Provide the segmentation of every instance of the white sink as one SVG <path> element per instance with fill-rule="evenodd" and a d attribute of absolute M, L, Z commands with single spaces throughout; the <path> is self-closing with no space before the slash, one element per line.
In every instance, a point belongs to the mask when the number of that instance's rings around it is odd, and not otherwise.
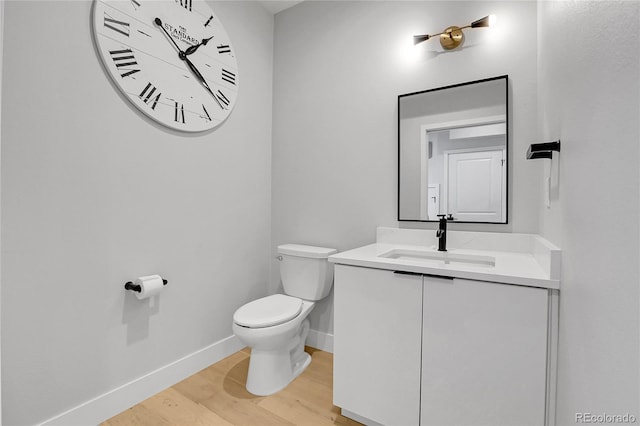
<path fill-rule="evenodd" d="M 480 267 L 495 267 L 495 257 L 490 256 L 486 256 L 435 251 L 435 250 L 399 249 L 393 249 L 379 255 L 377 257 L 392 259 L 415 261 L 425 262 L 431 264 L 456 264 Z"/>

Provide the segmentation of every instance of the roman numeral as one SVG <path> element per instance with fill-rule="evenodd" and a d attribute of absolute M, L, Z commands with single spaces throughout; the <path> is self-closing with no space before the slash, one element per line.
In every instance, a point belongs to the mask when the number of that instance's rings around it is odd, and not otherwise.
<path fill-rule="evenodd" d="M 219 55 L 220 54 L 229 53 L 230 55 L 231 51 L 230 46 L 228 45 L 218 45 L 217 47 Z"/>
<path fill-rule="evenodd" d="M 136 9 L 142 5 L 138 2 L 140 1 L 134 0 L 130 0 L 132 5 L 135 11 L 136 10 L 138 10 Z"/>
<path fill-rule="evenodd" d="M 192 0 L 175 0 L 175 2 L 179 4 L 187 10 L 192 11 Z"/>
<path fill-rule="evenodd" d="M 130 33 L 130 24 L 126 22 L 117 20 L 113 18 L 105 12 L 104 15 L 104 26 L 128 37 Z"/>
<path fill-rule="evenodd" d="M 214 18 L 212 14 L 205 23 L 204 25 L 206 28 L 213 19 Z"/>
<path fill-rule="evenodd" d="M 151 107 L 151 109 L 155 109 L 157 105 L 161 95 L 160 91 L 155 88 L 151 83 L 148 83 L 141 93 L 140 92 L 139 97 L 143 102 Z M 154 99 L 153 95 L 156 95 Z"/>
<path fill-rule="evenodd" d="M 137 64 L 131 49 L 124 49 L 122 50 L 114 50 L 110 51 L 111 56 L 117 68 L 121 73 L 121 77 L 124 78 L 136 73 L 141 70 L 134 68 L 130 67 Z"/>
<path fill-rule="evenodd" d="M 212 121 L 212 120 L 209 114 L 204 105 L 202 105 L 202 107 L 206 116 L 207 117 L 203 116 L 202 117 L 208 121 Z"/>
<path fill-rule="evenodd" d="M 184 106 L 183 104 L 179 104 L 176 100 L 175 103 L 175 112 L 174 121 L 179 122 L 185 123 Z"/>
<path fill-rule="evenodd" d="M 235 83 L 236 75 L 233 73 L 223 68 L 222 71 L 222 80 L 223 80 L 231 84 L 235 85 Z"/>
<path fill-rule="evenodd" d="M 229 99 L 219 90 L 218 90 L 216 94 L 216 98 L 226 107 L 228 107 L 230 103 Z"/>

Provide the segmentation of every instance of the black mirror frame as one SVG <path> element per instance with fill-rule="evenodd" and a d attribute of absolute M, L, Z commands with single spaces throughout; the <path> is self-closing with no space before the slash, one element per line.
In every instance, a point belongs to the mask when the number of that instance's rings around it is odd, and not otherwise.
<path fill-rule="evenodd" d="M 509 185 L 510 169 L 509 171 L 510 158 L 509 137 L 510 131 L 509 98 L 509 84 L 508 75 L 502 75 L 500 76 L 477 80 L 451 85 L 398 95 L 397 114 L 397 209 L 397 221 L 403 222 L 437 223 L 437 220 L 403 219 L 400 218 L 400 160 L 401 156 L 400 147 L 400 124 L 401 114 L 400 103 L 402 98 L 414 95 L 454 88 L 492 81 L 503 79 L 505 80 L 506 136 L 506 155 L 507 159 L 506 170 L 507 175 L 505 192 L 506 194 L 506 204 L 505 208 L 506 216 L 505 221 L 501 222 L 462 221 L 455 221 L 452 223 L 482 224 L 503 225 L 509 224 Z"/>

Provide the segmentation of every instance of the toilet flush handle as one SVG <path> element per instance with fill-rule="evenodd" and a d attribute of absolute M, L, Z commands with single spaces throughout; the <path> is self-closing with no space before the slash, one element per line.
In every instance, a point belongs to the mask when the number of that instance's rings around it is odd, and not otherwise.
<path fill-rule="evenodd" d="M 276 256 L 276 258 L 278 261 L 282 261 L 283 259 L 284 258 L 280 255 Z"/>

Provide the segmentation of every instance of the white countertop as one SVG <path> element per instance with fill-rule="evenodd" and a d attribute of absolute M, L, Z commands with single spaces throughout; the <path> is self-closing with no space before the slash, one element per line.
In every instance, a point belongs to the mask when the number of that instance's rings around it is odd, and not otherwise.
<path fill-rule="evenodd" d="M 402 244 L 401 242 L 379 242 L 339 253 L 330 256 L 328 261 L 339 264 L 372 268 L 460 278 L 553 289 L 559 289 L 560 281 L 551 270 L 560 267 L 549 268 L 549 262 L 540 259 L 540 254 L 523 250 L 516 251 L 482 250 L 471 248 L 463 248 L 449 247 L 447 253 L 454 255 L 487 256 L 495 259 L 495 266 L 467 264 L 460 262 L 453 262 L 447 265 L 443 261 L 423 259 L 379 257 L 383 254 L 393 250 L 415 250 L 423 252 L 440 253 L 435 245 Z M 558 259 L 560 250 L 549 244 L 554 252 L 556 248 Z M 529 236 L 541 240 L 540 236 Z"/>

